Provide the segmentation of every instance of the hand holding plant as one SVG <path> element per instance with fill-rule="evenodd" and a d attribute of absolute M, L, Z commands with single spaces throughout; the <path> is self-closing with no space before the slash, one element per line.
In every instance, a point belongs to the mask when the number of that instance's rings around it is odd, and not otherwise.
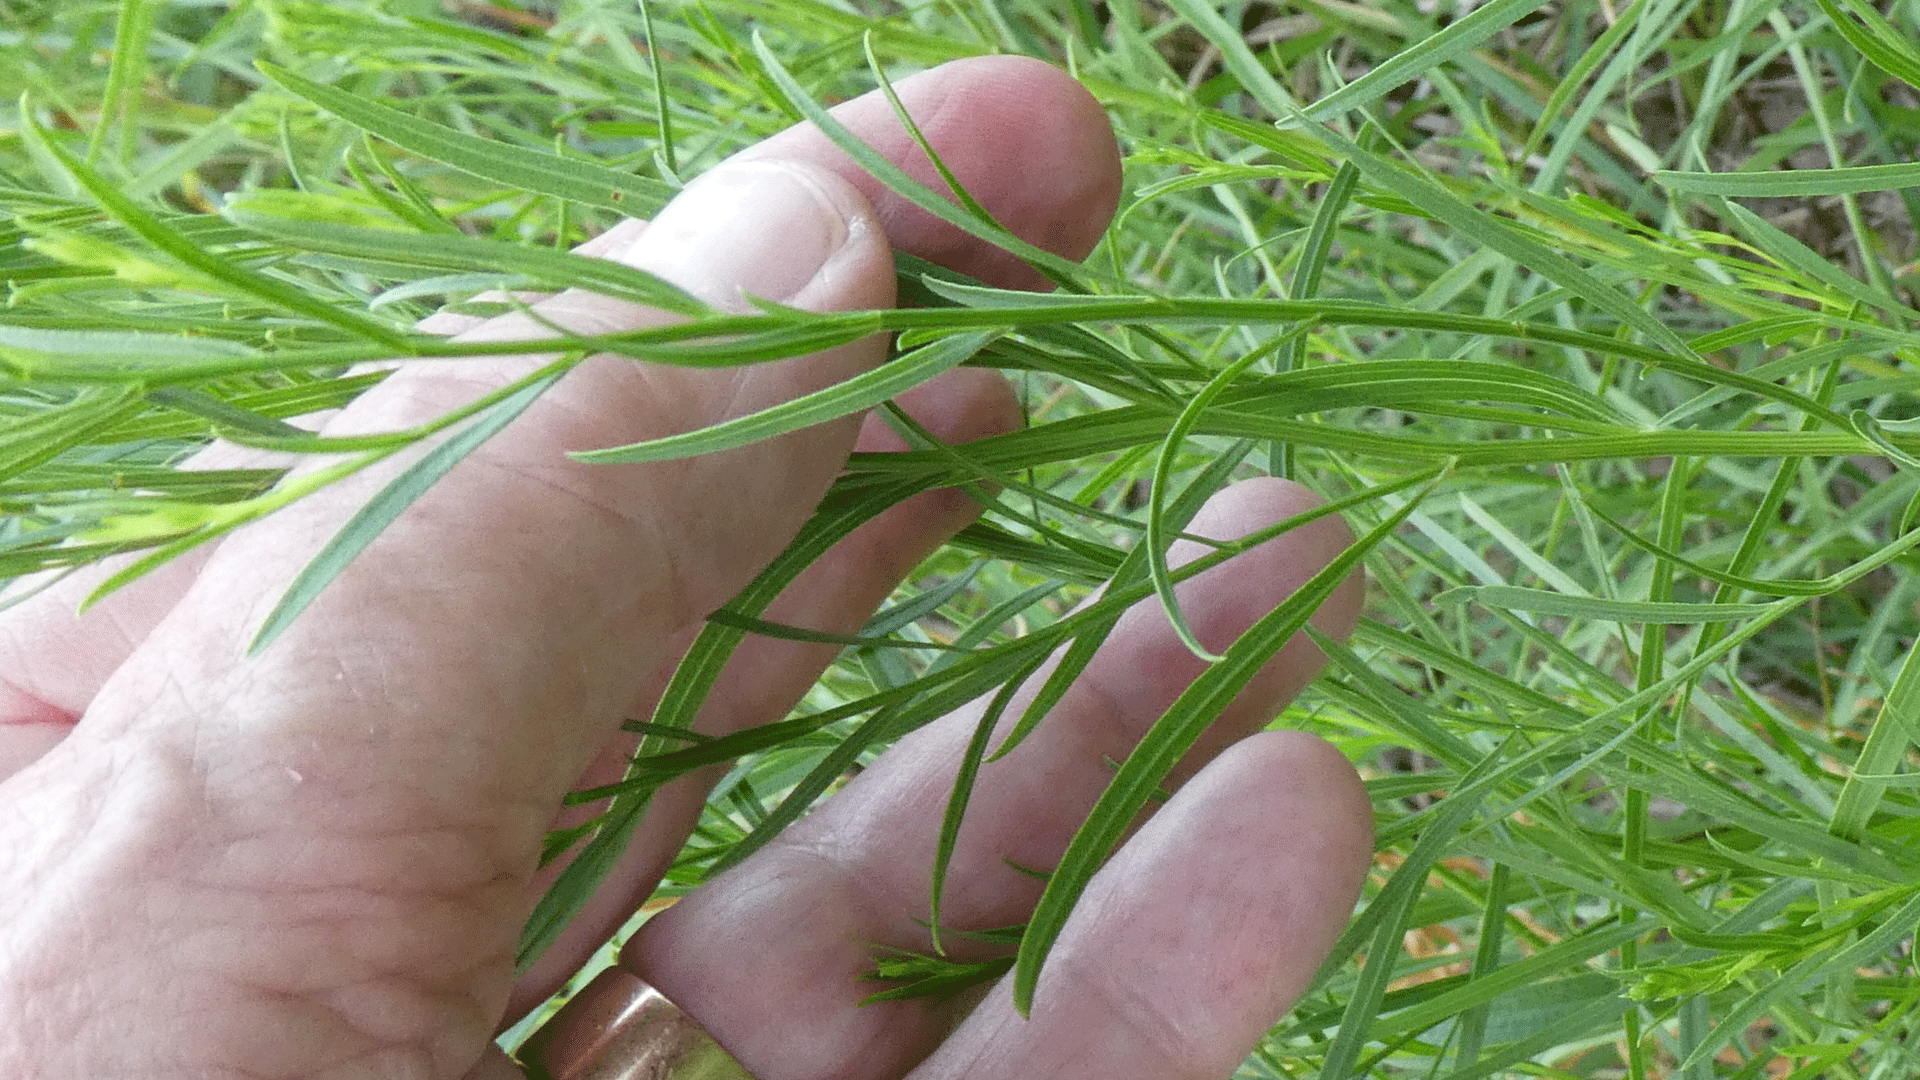
<path fill-rule="evenodd" d="M 106 571 L 73 577 L 9 611 L 0 627 L 0 926 L 0 1060 L 25 1077 L 511 1077 L 518 1072 L 489 1041 L 502 1022 L 539 1004 L 652 890 L 697 817 L 711 774 L 693 774 L 660 790 L 615 873 L 539 964 L 515 973 L 515 936 L 556 867 L 538 865 L 565 792 L 616 781 L 636 743 L 621 720 L 646 714 L 694 632 L 795 536 L 852 450 L 900 446 L 885 424 L 848 417 L 721 454 L 648 464 L 584 465 L 564 453 L 690 431 L 814 391 L 881 363 L 886 343 L 873 336 L 781 363 L 720 369 L 650 366 L 606 355 L 584 361 L 420 498 L 253 658 L 247 646 L 295 576 L 362 502 L 426 451 L 408 450 L 107 598 L 76 625 L 69 612 Z M 1107 865 L 1060 936 L 1026 1021 L 1000 988 L 974 1010 L 922 998 L 860 1006 L 874 946 L 925 950 L 926 886 L 953 776 L 986 706 L 963 709 L 907 738 L 814 814 L 647 925 L 622 960 L 683 1005 L 762 1080 L 814 1077 L 1225 1077 L 1306 984 L 1349 915 L 1371 847 L 1368 800 L 1343 757 L 1311 735 L 1255 732 L 1313 676 L 1320 653 L 1300 638 L 1265 663 L 1173 776 L 1182 786 Z M 889 308 L 895 297 L 890 243 L 1008 288 L 1040 283 L 1025 266 L 906 205 L 804 127 L 779 136 L 705 175 L 653 221 L 606 232 L 587 252 L 656 273 L 709 305 L 748 310 L 746 295 L 818 311 Z M 956 954 L 988 953 L 963 935 L 1023 922 L 1042 886 L 1018 868 L 1051 867 L 1133 743 L 1203 668 L 1151 598 L 1130 609 L 1045 723 L 1003 759 L 981 765 L 969 814 L 952 848 L 942 925 Z M 1002 58 L 948 65 L 899 86 L 929 139 L 998 221 L 1062 257 L 1084 256 L 1114 207 L 1116 158 L 1103 115 L 1075 84 L 1041 64 Z M 866 523 L 796 579 L 766 616 L 828 635 L 854 634 L 900 579 L 978 511 L 970 494 L 949 488 L 915 496 Z M 1178 587 L 1198 640 L 1221 650 L 1335 557 L 1349 538 L 1326 517 L 1259 544 Z M 324 423 L 340 439 L 417 424 L 540 370 L 550 356 L 410 363 Z M 832 644 L 755 637 L 732 656 L 696 724 L 710 737 L 781 719 L 836 653 Z M 473 344 L 619 332 L 672 321 L 657 310 L 570 290 L 485 321 L 438 320 Z M 954 443 L 1012 428 L 1014 403 L 999 374 L 963 368 L 912 393 L 903 406 L 925 430 Z M 1231 541 L 1311 508 L 1311 495 L 1283 480 L 1230 486 L 1208 501 L 1187 532 Z M 845 105 L 839 120 L 904 167 L 926 169 L 882 99 Z M 1358 614 L 1351 579 L 1316 616 L 1324 633 L 1344 634 Z M 1172 547 L 1176 565 L 1205 550 L 1191 539 Z"/>

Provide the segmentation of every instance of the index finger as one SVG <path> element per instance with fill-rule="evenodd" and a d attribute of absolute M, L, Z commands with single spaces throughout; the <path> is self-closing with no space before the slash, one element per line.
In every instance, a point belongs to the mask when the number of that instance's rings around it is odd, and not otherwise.
<path fill-rule="evenodd" d="M 1120 188 L 1118 145 L 1098 104 L 1066 74 L 1030 57 L 994 56 L 953 62 L 899 81 L 896 93 L 945 164 L 1002 225 L 1029 242 L 1070 259 L 1083 257 L 1100 238 L 1117 202 Z M 102 685 L 185 593 L 210 551 L 192 551 L 148 578 L 106 598 L 77 623 L 72 612 L 117 566 L 78 574 L 0 614 L 0 780 L 50 747 L 88 706 Z M 866 173 L 812 125 L 799 125 L 737 155 L 744 159 L 775 157 L 809 162 L 838 174 L 868 199 L 892 246 L 1002 288 L 1047 288 L 1050 284 L 1022 261 L 932 216 Z M 940 192 L 945 185 L 925 154 L 898 122 L 883 95 L 875 92 L 834 107 L 835 118 L 918 181 Z M 587 242 L 578 251 L 605 257 L 639 235 L 638 223 L 629 221 Z M 582 300 L 577 294 L 558 303 L 571 307 Z"/>
<path fill-rule="evenodd" d="M 691 462 L 581 466 L 563 452 L 673 433 L 801 394 L 883 359 L 876 341 L 744 372 L 648 368 L 608 357 L 586 363 L 435 485 L 348 567 L 266 654 L 245 660 L 246 642 L 290 577 L 395 470 L 320 494 L 225 542 L 186 595 L 95 696 L 76 735 L 5 788 L 24 802 L 56 807 L 46 896 L 78 895 L 63 874 L 134 881 L 59 929 L 47 955 L 140 954 L 151 969 L 170 973 L 166 997 L 69 967 L 64 974 L 100 992 L 67 994 L 54 1020 L 99 1014 L 176 1031 L 181 1000 L 223 1021 L 219 1031 L 187 1031 L 169 1051 L 252 1068 L 364 1047 L 367 1054 L 433 1054 L 436 1076 L 469 1063 L 504 1006 L 526 886 L 559 798 L 651 679 L 672 631 L 723 601 L 789 538 L 844 461 L 858 418 Z M 852 165 L 832 155 L 750 160 L 663 210 L 624 258 L 666 275 L 701 243 L 717 253 L 698 281 L 723 300 L 729 284 L 820 309 L 886 306 L 894 268 L 867 201 L 841 173 Z M 412 363 L 335 418 L 333 433 L 409 425 L 521 374 L 528 362 Z M 1053 118 L 1053 150 L 1022 168 L 1111 178 L 1117 167 L 1097 106 Z M 1112 206 L 1087 201 L 1088 184 L 1070 182 L 975 195 L 1041 199 L 1040 206 L 988 205 L 1003 221 L 1086 216 L 1095 235 Z M 986 146 L 977 129 L 1005 124 L 992 101 L 1040 124 L 1004 85 L 927 129 L 936 145 Z M 564 294 L 540 305 L 551 322 L 596 333 L 660 318 L 614 306 L 589 310 Z M 793 294 L 770 289 L 800 239 L 826 243 L 835 254 Z M 1109 154 L 1085 159 L 1086 140 L 1061 129 L 1097 117 Z M 957 76 L 900 88 L 910 105 Z M 381 987 L 379 1025 L 353 1011 Z M 945 155 L 962 176 L 977 172 L 962 150 Z M 727 211 L 738 208 L 758 218 L 750 230 Z M 910 244 L 918 227 L 897 215 Z"/>

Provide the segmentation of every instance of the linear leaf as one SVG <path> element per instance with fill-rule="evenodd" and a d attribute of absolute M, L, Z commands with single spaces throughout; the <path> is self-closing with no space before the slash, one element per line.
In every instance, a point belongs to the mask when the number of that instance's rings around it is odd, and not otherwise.
<path fill-rule="evenodd" d="M 42 328 L 0 324 L 0 364 L 16 371 L 23 379 L 54 381 L 73 378 L 118 380 L 156 371 L 176 375 L 202 369 L 225 371 L 233 362 L 255 359 L 262 354 L 244 344 L 215 338 L 122 331 Z"/>
<path fill-rule="evenodd" d="M 580 160 L 566 158 L 460 132 L 305 77 L 266 61 L 256 62 L 262 72 L 286 90 L 366 132 L 420 156 L 519 191 L 535 192 L 633 216 L 651 216 L 678 192 L 671 185 Z"/>
<path fill-rule="evenodd" d="M 1222 660 L 1201 673 L 1159 719 L 1130 754 L 1079 829 L 1052 874 L 1022 940 L 1013 991 L 1015 1007 L 1024 1015 L 1030 1012 L 1042 965 L 1082 892 L 1139 811 L 1152 800 L 1172 768 L 1255 673 L 1306 624 L 1310 616 L 1371 550 L 1404 521 L 1433 488 L 1431 484 L 1307 581 L 1297 592 L 1255 623 L 1228 648 Z"/>
<path fill-rule="evenodd" d="M 1077 635 L 989 760 L 998 761 L 1020 745 L 1062 699 L 1095 656 L 1123 612 L 1116 608 L 1111 614 Z M 1167 530 L 1178 532 L 1199 512 L 1208 497 L 1227 482 L 1250 448 L 1243 445 L 1217 457 L 1195 477 L 1172 503 L 1161 508 Z M 1137 545 L 1108 572 L 1105 588 L 1110 592 L 1136 584 L 1147 573 L 1145 545 Z M 1339 512 L 1331 506 L 1322 506 L 1329 513 Z"/>
<path fill-rule="evenodd" d="M 207 249 L 206 244 L 190 239 L 121 192 L 117 186 L 59 146 L 36 124 L 28 121 L 22 129 L 27 138 L 61 166 L 125 227 L 176 261 L 198 273 L 268 302 L 403 352 L 409 350 L 405 336 L 380 323 L 314 297 L 291 284 L 246 268 Z"/>
<path fill-rule="evenodd" d="M 1781 602 L 1766 604 L 1705 604 L 1629 601 L 1570 595 L 1542 590 L 1502 585 L 1461 586 L 1444 591 L 1433 599 L 1437 603 L 1475 602 L 1490 608 L 1625 623 L 1682 624 L 1739 621 L 1776 612 Z"/>
<path fill-rule="evenodd" d="M 600 464 L 672 460 L 735 448 L 827 422 L 875 406 L 962 364 L 999 334 L 993 331 L 974 331 L 955 334 L 909 351 L 880 367 L 776 406 L 691 432 L 618 447 L 569 453 L 577 461 Z"/>
<path fill-rule="evenodd" d="M 1180 640 L 1196 657 L 1212 664 L 1225 658 L 1208 650 L 1200 641 L 1185 616 L 1171 580 L 1168 552 L 1173 542 L 1166 511 L 1175 463 L 1190 432 L 1207 409 L 1247 368 L 1265 357 L 1261 350 L 1253 350 L 1224 368 L 1197 393 L 1174 421 L 1162 443 L 1151 474 L 1144 543 L 1148 572 L 1166 615 Z M 1275 343 L 1281 348 L 1303 332 L 1297 329 Z"/>
<path fill-rule="evenodd" d="M 22 418 L 7 418 L 0 428 L 0 478 L 9 478 L 91 440 L 103 431 L 143 411 L 134 386 L 87 388 L 60 405 L 36 411 Z M 0 335 L 10 328 L 0 326 Z"/>
<path fill-rule="evenodd" d="M 930 878 L 929 931 L 932 947 L 936 953 L 944 953 L 942 941 L 942 919 L 946 882 L 966 811 L 970 802 L 979 770 L 987 754 L 993 732 L 1015 695 L 1027 680 L 1047 660 L 1046 653 L 1037 653 L 1029 659 L 1026 669 L 1008 678 L 979 717 L 963 754 L 942 818 L 936 845 L 936 856 Z"/>
<path fill-rule="evenodd" d="M 1920 187 L 1920 163 L 1858 166 L 1826 169 L 1801 169 L 1773 172 L 1739 172 L 1717 173 L 1658 170 L 1651 175 L 1654 181 L 1669 190 L 1682 193 L 1736 197 L 1775 197 L 1837 195 L 1897 190 Z"/>
<path fill-rule="evenodd" d="M 1323 1073 L 1328 1076 L 1348 1076 L 1378 1014 L 1394 969 L 1393 959 L 1398 952 L 1416 901 L 1420 896 L 1431 866 L 1458 837 L 1468 818 L 1479 806 L 1480 795 L 1460 793 L 1477 791 L 1475 782 L 1482 780 L 1500 763 L 1501 754 L 1489 754 L 1462 781 L 1457 791 L 1441 801 L 1431 827 L 1426 829 L 1381 893 L 1368 905 L 1366 917 L 1375 923 L 1368 955 L 1371 962 L 1365 966 L 1344 1010 L 1338 1030 L 1323 1059 Z"/>
<path fill-rule="evenodd" d="M 912 179 L 905 171 L 872 148 L 846 128 L 800 86 L 756 31 L 754 37 L 754 49 L 768 75 L 778 86 L 787 101 L 857 163 L 892 190 L 938 218 L 1023 259 L 1060 280 L 1074 280 L 1086 274 L 1086 269 L 1025 241 L 999 225 L 985 221 Z"/>
<path fill-rule="evenodd" d="M 1876 66 L 1916 88 L 1920 88 L 1920 52 L 1878 10 L 1860 0 L 1843 0 L 1845 6 L 1865 24 L 1864 28 L 1847 17 L 1832 0 L 1815 0 L 1838 32 Z"/>
<path fill-rule="evenodd" d="M 938 642 L 881 636 L 835 634 L 810 630 L 738 614 L 722 609 L 709 614 L 707 621 L 741 630 L 750 634 L 782 640 L 818 644 L 831 644 L 848 648 L 889 648 L 938 651 L 961 651 L 958 646 Z"/>
<path fill-rule="evenodd" d="M 573 366 L 574 360 L 564 358 L 519 381 L 516 387 L 487 406 L 474 421 L 394 478 L 349 520 L 295 578 L 265 620 L 249 647 L 249 655 L 256 655 L 268 647 L 344 568 L 425 492 L 459 462 L 518 417 Z"/>
<path fill-rule="evenodd" d="M 1463 235 L 1505 255 L 1637 329 L 1679 356 L 1698 359 L 1680 335 L 1610 284 L 1602 282 L 1564 256 L 1505 221 L 1472 206 L 1435 183 L 1360 147 L 1357 143 L 1324 125 L 1306 122 L 1302 129 L 1359 168 L 1365 176 Z M 1228 123 L 1218 114 L 1207 114 L 1206 122 L 1243 134 L 1253 125 L 1243 121 Z"/>
<path fill-rule="evenodd" d="M 1175 11 L 1219 51 L 1222 64 L 1244 92 L 1275 118 L 1283 117 L 1298 109 L 1297 103 L 1250 47 L 1237 25 L 1230 23 L 1214 3 L 1201 0 L 1168 0 L 1168 6 Z"/>
<path fill-rule="evenodd" d="M 443 269 L 526 275 L 531 284 L 550 288 L 577 287 L 629 299 L 672 312 L 696 316 L 710 309 L 678 287 L 648 272 L 610 259 L 589 257 L 526 244 L 514 244 L 460 235 L 376 227 L 327 218 L 345 214 L 330 204 L 298 193 L 268 190 L 244 193 L 229 199 L 221 214 L 241 228 L 295 244 L 301 249 Z"/>
<path fill-rule="evenodd" d="M 148 392 L 146 397 L 150 401 L 212 422 L 216 429 L 224 429 L 280 438 L 303 438 L 311 434 L 277 419 L 257 413 L 207 393 L 175 387 L 160 387 Z"/>
<path fill-rule="evenodd" d="M 1920 646 L 1910 649 L 1868 732 L 1866 741 L 1837 798 L 1829 828 L 1832 835 L 1859 842 L 1865 837 L 1867 826 L 1885 793 L 1897 766 L 1904 760 L 1920 733 Z"/>
<path fill-rule="evenodd" d="M 1494 0 L 1446 26 L 1441 32 L 1424 37 L 1363 75 L 1304 109 L 1308 118 L 1318 123 L 1369 104 L 1401 85 L 1470 50 L 1544 5 L 1551 0 Z"/>

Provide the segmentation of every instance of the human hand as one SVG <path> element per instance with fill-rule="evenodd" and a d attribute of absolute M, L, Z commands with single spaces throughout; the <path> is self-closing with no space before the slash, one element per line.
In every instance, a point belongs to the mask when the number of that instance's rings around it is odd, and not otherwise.
<path fill-rule="evenodd" d="M 247 641 L 294 574 L 391 471 L 362 475 L 117 593 L 78 622 L 70 612 L 92 580 L 63 582 L 0 620 L 0 1059 L 11 1076 L 46 1078 L 496 1078 L 521 1074 L 489 1041 L 502 1022 L 538 1004 L 649 894 L 699 812 L 706 777 L 663 788 L 609 886 L 535 969 L 515 978 L 513 944 L 544 881 L 537 856 L 566 791 L 614 777 L 633 744 L 618 725 L 647 709 L 690 634 L 793 537 L 852 448 L 889 449 L 885 427 L 850 419 L 708 458 L 638 466 L 579 466 L 563 453 L 687 430 L 789 399 L 879 363 L 885 343 L 872 339 L 785 363 L 719 371 L 652 368 L 604 356 L 583 365 L 413 505 L 259 658 L 242 659 Z M 925 890 L 940 810 L 973 718 L 958 714 L 910 736 L 810 818 L 646 925 L 622 960 L 696 1017 L 761 1080 L 1045 1076 L 1224 1077 L 1302 988 L 1347 917 L 1370 849 L 1369 808 L 1349 765 L 1326 744 L 1294 732 L 1250 736 L 1318 669 L 1318 653 L 1296 640 L 1257 677 L 1175 777 L 1184 784 L 1097 878 L 1054 950 L 1028 1022 L 997 989 L 969 1015 L 927 999 L 858 1007 L 873 946 L 924 949 Z M 589 249 L 649 269 L 720 305 L 739 305 L 742 291 L 820 310 L 888 307 L 894 298 L 890 243 L 1005 287 L 1040 285 L 1033 272 L 887 193 L 805 127 L 747 150 L 645 226 L 622 225 Z M 959 931 L 1022 922 L 1040 885 L 1006 865 L 1050 866 L 1130 744 L 1200 668 L 1151 604 L 1132 609 L 1071 694 L 1017 752 L 983 770 L 954 859 L 945 922 Z M 1002 222 L 1032 242 L 1077 259 L 1098 238 L 1117 197 L 1116 156 L 1103 115 L 1074 83 L 1033 61 L 989 57 L 902 82 L 900 92 L 949 165 Z M 833 633 L 853 632 L 907 572 L 977 511 L 965 494 L 933 491 L 878 517 L 797 580 L 768 617 Z M 1181 586 L 1200 637 L 1217 649 L 1326 563 L 1347 540 L 1330 518 L 1293 531 Z M 530 360 L 410 363 L 324 426 L 328 435 L 392 429 L 436 415 L 528 370 Z M 697 725 L 718 734 L 780 718 L 831 659 L 833 648 L 753 638 L 735 656 Z M 996 374 L 963 369 L 909 396 L 907 408 L 949 442 L 995 433 L 1018 422 L 1011 394 Z M 660 323 L 664 315 L 570 292 L 462 330 L 469 341 L 541 337 L 543 320 L 589 334 Z M 1296 485 L 1258 480 L 1218 494 L 1189 531 L 1237 537 L 1311 505 Z M 843 105 L 842 121 L 924 180 L 937 184 L 881 99 Z M 1330 633 L 1350 626 L 1358 600 L 1351 582 L 1315 618 Z"/>

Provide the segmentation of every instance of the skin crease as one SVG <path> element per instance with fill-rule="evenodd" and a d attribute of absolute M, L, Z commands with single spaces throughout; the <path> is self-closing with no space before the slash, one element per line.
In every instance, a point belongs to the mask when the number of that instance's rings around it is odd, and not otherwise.
<path fill-rule="evenodd" d="M 70 613 L 100 572 L 60 583 L 0 616 L 0 985 L 0 1061 L 27 1078 L 498 1078 L 520 1074 L 488 1041 L 501 1022 L 536 1002 L 646 896 L 699 808 L 705 777 L 663 791 L 609 888 L 541 965 L 516 983 L 509 960 L 518 928 L 544 880 L 533 863 L 564 792 L 618 768 L 621 718 L 643 713 L 698 622 L 786 544 L 851 449 L 897 446 L 883 426 L 853 418 L 709 458 L 647 466 L 577 466 L 560 453 L 688 429 L 794 397 L 879 363 L 883 342 L 866 340 L 821 355 L 731 372 L 651 368 L 602 357 L 581 367 L 396 521 L 262 657 L 243 661 L 244 644 L 288 580 L 391 470 L 328 491 L 114 596 L 79 621 Z M 922 1002 L 857 1009 L 872 945 L 922 946 L 926 863 L 965 710 L 916 734 L 788 835 L 651 923 L 625 956 L 767 1080 L 809 1077 L 1224 1076 L 1300 990 L 1349 914 L 1371 847 L 1365 791 L 1337 751 L 1301 733 L 1254 734 L 1318 669 L 1318 653 L 1296 641 L 1266 668 L 1182 768 L 1182 786 L 1103 871 L 1060 943 L 1029 1024 L 996 991 L 970 1016 Z M 585 250 L 666 273 L 718 304 L 740 305 L 742 289 L 819 310 L 882 307 L 892 302 L 891 245 L 1007 287 L 1040 287 L 1033 271 L 893 197 L 805 126 L 767 140 L 702 180 L 649 226 L 621 225 Z M 1152 604 L 1139 605 L 1030 743 L 983 774 L 949 892 L 949 926 L 982 928 L 1023 919 L 1035 889 L 1001 860 L 1049 866 L 1119 756 L 1198 670 Z M 1072 259 L 1096 243 L 1118 198 L 1117 149 L 1099 106 L 1061 73 L 1028 59 L 963 60 L 898 84 L 904 101 L 965 186 L 1017 234 Z M 929 492 L 874 520 L 795 583 L 769 617 L 834 633 L 854 631 L 919 559 L 979 512 L 964 492 Z M 1218 648 L 1349 542 L 1336 520 L 1322 520 L 1263 545 L 1183 585 L 1183 605 L 1207 642 Z M 698 728 L 716 734 L 780 718 L 832 658 L 831 648 L 750 638 L 701 712 Z M 529 369 L 529 360 L 410 364 L 321 428 L 331 434 L 394 428 L 446 409 Z M 917 391 L 904 403 L 933 432 L 961 442 L 1016 426 L 1014 398 L 994 373 L 964 369 Z M 1298 486 L 1266 479 L 1230 487 L 1207 505 L 1193 532 L 1237 537 L 1313 503 Z M 880 97 L 839 107 L 838 118 L 925 183 L 939 183 Z M 544 318 L 582 331 L 651 325 L 662 316 L 602 298 L 566 293 L 538 300 Z M 440 319 L 424 329 L 482 340 L 541 337 L 538 322 L 512 315 L 476 324 Z M 1330 634 L 1348 630 L 1359 607 L 1356 580 L 1315 616 Z"/>

